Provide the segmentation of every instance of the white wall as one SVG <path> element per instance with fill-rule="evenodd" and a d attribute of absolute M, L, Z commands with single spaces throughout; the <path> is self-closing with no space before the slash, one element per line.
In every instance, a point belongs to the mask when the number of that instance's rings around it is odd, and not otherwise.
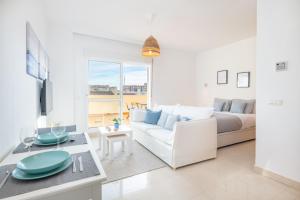
<path fill-rule="evenodd" d="M 73 35 L 71 31 L 66 28 L 55 25 L 50 32 L 50 55 L 52 59 L 50 64 L 51 76 L 54 87 L 54 109 L 50 115 L 52 119 L 66 121 L 69 123 L 76 123 L 80 129 L 85 129 L 87 118 L 85 107 L 86 105 L 87 83 L 87 60 L 90 58 L 136 62 L 142 62 L 151 63 L 151 60 L 142 58 L 141 53 L 141 45 L 133 44 L 117 41 L 102 38 L 86 36 L 77 34 Z M 156 104 L 176 104 L 176 103 L 193 105 L 196 104 L 195 91 L 195 64 L 196 56 L 194 53 L 162 48 L 160 57 L 154 59 L 153 93 L 152 102 Z"/>
<path fill-rule="evenodd" d="M 257 44 L 257 128 L 256 161 L 257 166 L 294 180 L 300 182 L 300 128 L 299 124 L 300 102 L 300 86 L 299 82 L 300 66 L 300 0 L 262 0 L 258 2 L 258 21 Z M 288 71 L 282 72 L 275 72 L 275 63 L 279 61 L 288 61 Z M 274 106 L 267 104 L 273 100 L 283 100 L 283 106 Z"/>
<path fill-rule="evenodd" d="M 49 43 L 48 47 L 48 51 L 50 58 L 49 77 L 52 82 L 53 86 L 53 110 L 49 113 L 48 122 L 49 123 L 52 121 L 61 121 L 67 124 L 74 124 L 74 82 L 75 64 L 73 54 L 73 35 L 71 31 L 67 26 L 63 26 L 55 24 L 49 23 L 48 38 Z"/>
<path fill-rule="evenodd" d="M 39 2 L 35 0 L 20 1 L 14 0 L 0 0 L 0 25 L 1 29 L 0 34 L 0 88 L 1 95 L 0 98 L 0 125 L 1 129 L 0 134 L 0 160 L 19 141 L 18 136 L 19 132 L 22 127 L 35 126 L 37 118 L 39 115 L 39 93 L 40 83 L 36 81 L 36 79 L 26 74 L 26 21 L 29 21 L 42 43 L 46 48 L 46 26 L 42 8 Z"/>
<path fill-rule="evenodd" d="M 246 99 L 255 98 L 255 92 L 256 86 L 255 82 L 256 76 L 256 37 L 252 37 L 247 39 L 240 41 L 221 47 L 201 52 L 197 56 L 197 72 L 196 74 L 197 78 L 196 85 L 197 83 L 198 103 L 199 105 L 208 106 L 212 106 L 214 97 L 227 98 L 231 99 L 236 98 L 241 98 Z M 237 80 L 237 72 L 247 72 L 251 72 L 250 88 L 237 88 L 236 84 Z M 224 85 L 217 85 L 217 71 L 221 70 L 229 70 L 228 75 L 228 84 Z M 207 87 L 204 86 L 207 84 Z"/>

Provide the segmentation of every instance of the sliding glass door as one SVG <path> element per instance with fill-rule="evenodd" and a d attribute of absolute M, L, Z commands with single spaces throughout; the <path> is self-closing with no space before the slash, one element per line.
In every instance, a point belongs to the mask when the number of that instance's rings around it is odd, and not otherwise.
<path fill-rule="evenodd" d="M 111 125 L 113 124 L 112 120 L 115 118 L 119 118 L 123 120 L 123 123 L 128 123 L 129 117 L 129 110 L 135 108 L 146 108 L 148 99 L 148 66 L 141 64 L 132 64 L 109 62 L 90 60 L 88 63 L 88 82 L 89 86 L 88 105 L 88 123 L 89 127 L 94 127 Z"/>

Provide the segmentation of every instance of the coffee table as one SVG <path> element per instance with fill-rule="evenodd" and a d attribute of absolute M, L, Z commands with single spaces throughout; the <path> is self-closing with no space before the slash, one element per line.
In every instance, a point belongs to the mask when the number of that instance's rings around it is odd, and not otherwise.
<path fill-rule="evenodd" d="M 116 136 L 122 136 L 126 135 L 130 138 L 128 144 L 128 148 L 130 153 L 132 153 L 133 137 L 133 133 L 131 128 L 127 125 L 121 125 L 116 131 L 113 126 L 109 126 L 111 130 L 110 131 L 105 127 L 99 127 L 99 131 L 100 135 L 99 140 L 99 149 L 103 150 L 102 151 L 102 157 L 103 159 L 106 155 L 108 148 L 107 137 Z"/>

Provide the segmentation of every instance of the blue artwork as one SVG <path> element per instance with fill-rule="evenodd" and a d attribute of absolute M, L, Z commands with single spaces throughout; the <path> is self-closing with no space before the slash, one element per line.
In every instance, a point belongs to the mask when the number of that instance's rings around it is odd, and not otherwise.
<path fill-rule="evenodd" d="M 28 74 L 36 78 L 40 77 L 39 76 L 39 66 L 37 60 L 34 58 L 30 52 L 27 52 L 26 58 L 27 60 L 27 64 L 26 68 L 27 74 Z"/>
<path fill-rule="evenodd" d="M 47 79 L 48 69 L 48 57 L 46 52 L 42 46 L 37 36 L 33 30 L 29 23 L 27 23 L 26 26 L 26 73 L 36 78 L 43 80 Z"/>

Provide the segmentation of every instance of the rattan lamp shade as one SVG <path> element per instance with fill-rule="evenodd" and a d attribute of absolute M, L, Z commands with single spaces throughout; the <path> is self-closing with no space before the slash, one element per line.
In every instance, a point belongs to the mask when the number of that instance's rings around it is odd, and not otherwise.
<path fill-rule="evenodd" d="M 146 57 L 155 57 L 160 56 L 160 48 L 158 43 L 156 39 L 152 36 L 149 37 L 145 40 L 144 45 L 142 49 L 142 55 Z"/>

